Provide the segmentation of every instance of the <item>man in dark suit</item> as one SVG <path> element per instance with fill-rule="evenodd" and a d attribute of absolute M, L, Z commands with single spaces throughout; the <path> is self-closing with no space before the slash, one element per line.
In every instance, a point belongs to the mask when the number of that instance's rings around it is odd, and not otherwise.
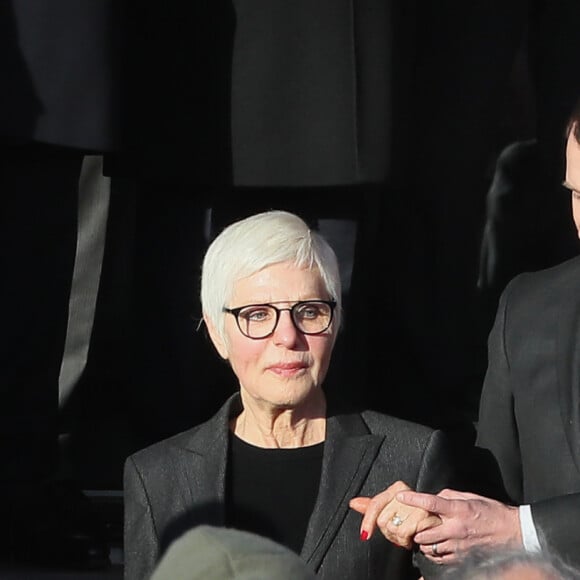
<path fill-rule="evenodd" d="M 66 334 L 69 298 L 77 237 L 77 206 L 80 176 L 85 155 L 111 151 L 117 146 L 115 88 L 119 16 L 115 1 L 56 0 L 48 4 L 42 0 L 10 0 L 0 5 L 0 72 L 3 85 L 0 110 L 0 190 L 3 198 L 0 213 L 0 302 L 3 306 L 0 336 L 0 437 L 3 462 L 0 472 L 0 515 L 2 522 L 0 537 L 0 556 L 57 565 L 91 566 L 108 565 L 107 548 L 101 535 L 102 527 L 96 524 L 88 500 L 75 485 L 64 484 L 60 477 L 58 438 L 61 431 L 59 409 L 59 374 Z"/>
<path fill-rule="evenodd" d="M 474 494 L 445 490 L 435 496 L 407 491 L 397 495 L 398 501 L 437 513 L 443 524 L 413 536 L 428 557 L 440 563 L 448 563 L 457 559 L 461 552 L 480 544 L 523 544 L 527 550 L 549 549 L 576 564 L 580 563 L 580 528 L 577 515 L 580 508 L 580 404 L 579 376 L 580 257 L 575 257 L 557 266 L 532 273 L 523 273 L 512 280 L 502 294 L 488 346 L 489 362 L 480 403 L 477 446 L 492 453 L 498 465 L 510 500 L 508 504 Z M 572 115 L 567 139 L 565 186 L 572 192 L 572 211 L 575 224 L 580 236 L 580 104 Z"/>

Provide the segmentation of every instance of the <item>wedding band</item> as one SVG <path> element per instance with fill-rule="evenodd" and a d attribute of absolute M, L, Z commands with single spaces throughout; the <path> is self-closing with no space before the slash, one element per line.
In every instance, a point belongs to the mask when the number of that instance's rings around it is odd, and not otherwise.
<path fill-rule="evenodd" d="M 439 555 L 438 554 L 438 544 L 436 543 L 434 543 L 431 545 L 432 553 L 435 556 Z"/>
<path fill-rule="evenodd" d="M 404 520 L 397 514 L 396 514 L 392 517 L 391 521 L 393 525 L 397 527 L 401 525 L 402 524 Z"/>

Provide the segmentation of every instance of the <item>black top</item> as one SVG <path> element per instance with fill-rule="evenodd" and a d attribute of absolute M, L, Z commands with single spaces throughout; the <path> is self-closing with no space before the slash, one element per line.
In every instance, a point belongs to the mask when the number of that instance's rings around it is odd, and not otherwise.
<path fill-rule="evenodd" d="M 226 522 L 228 526 L 246 530 L 268 537 L 298 553 L 301 551 L 309 519 L 317 497 L 320 480 L 323 450 L 323 443 L 301 448 L 282 449 L 260 448 L 247 443 L 232 434 L 228 462 L 226 500 Z"/>

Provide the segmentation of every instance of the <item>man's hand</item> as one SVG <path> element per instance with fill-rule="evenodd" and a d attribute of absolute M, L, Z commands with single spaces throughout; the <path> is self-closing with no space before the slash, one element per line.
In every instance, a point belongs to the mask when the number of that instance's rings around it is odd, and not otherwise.
<path fill-rule="evenodd" d="M 412 506 L 438 515 L 442 521 L 441 525 L 421 531 L 414 536 L 414 541 L 419 544 L 422 552 L 430 559 L 439 563 L 448 563 L 456 561 L 460 553 L 478 545 L 488 546 L 505 544 L 522 545 L 522 540 L 518 508 L 476 494 L 445 489 L 436 495 L 407 491 L 403 491 L 397 494 L 396 499 L 406 506 Z"/>
<path fill-rule="evenodd" d="M 418 532 L 441 523 L 440 518 L 423 509 L 402 504 L 395 498 L 398 492 L 412 489 L 402 481 L 397 481 L 384 491 L 371 498 L 367 497 L 357 497 L 350 500 L 350 507 L 363 515 L 360 531 L 361 540 L 368 540 L 377 526 L 385 537 L 393 543 L 410 550 L 413 545 L 413 537 Z"/>

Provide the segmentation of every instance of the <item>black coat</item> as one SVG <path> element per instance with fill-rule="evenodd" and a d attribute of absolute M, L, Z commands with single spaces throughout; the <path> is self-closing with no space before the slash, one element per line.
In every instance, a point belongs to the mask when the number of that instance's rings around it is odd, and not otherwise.
<path fill-rule="evenodd" d="M 392 44 L 390 2 L 375 0 L 348 2 L 343 0 L 297 1 L 216 0 L 212 2 L 165 1 L 161 15 L 158 2 L 125 0 L 133 17 L 127 29 L 129 108 L 125 111 L 126 129 L 135 166 L 150 175 L 172 176 L 212 184 L 267 187 L 344 185 L 381 180 L 386 173 L 390 102 Z"/>
<path fill-rule="evenodd" d="M 123 21 L 121 4 L 113 0 L 50 0 L 9 0 L 0 3 L 0 78 L 2 82 L 0 101 L 0 140 L 43 143 L 101 152 L 118 149 L 120 136 L 119 116 L 121 101 L 120 85 L 121 47 Z"/>

